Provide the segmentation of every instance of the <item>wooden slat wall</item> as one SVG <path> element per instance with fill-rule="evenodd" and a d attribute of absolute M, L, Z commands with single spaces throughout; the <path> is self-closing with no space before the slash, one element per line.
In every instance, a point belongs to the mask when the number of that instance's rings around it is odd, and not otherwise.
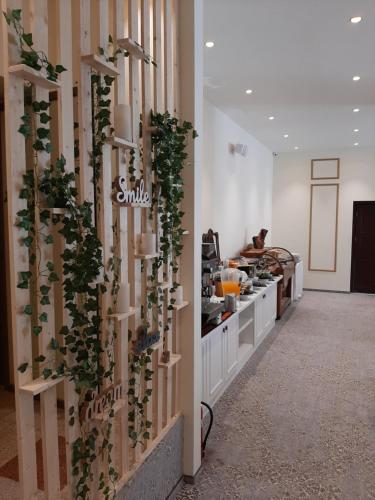
<path fill-rule="evenodd" d="M 61 75 L 54 112 L 53 159 L 63 154 L 67 161 L 67 170 L 74 171 L 73 105 L 77 108 L 76 119 L 79 124 L 79 174 L 75 177 L 79 193 L 78 201 L 94 201 L 90 155 L 92 148 L 92 115 L 91 76 L 93 69 L 82 56 L 98 53 L 98 44 L 106 48 L 109 33 L 115 40 L 129 37 L 141 44 L 157 63 L 157 67 L 130 56 L 127 60 L 120 56 L 116 63 L 118 74 L 113 88 L 111 112 L 115 104 L 130 103 L 134 141 L 143 148 L 143 160 L 136 150 L 136 173 L 143 172 L 146 190 L 150 191 L 153 178 L 151 167 L 151 138 L 148 129 L 151 111 L 174 113 L 177 108 L 176 9 L 175 0 L 47 0 L 0 0 L 2 10 L 22 8 L 25 28 L 33 32 L 35 47 L 45 51 L 54 64 L 62 64 L 69 70 Z M 58 441 L 58 422 L 57 397 L 64 400 L 65 410 L 66 467 L 68 472 L 67 498 L 73 498 L 74 479 L 70 470 L 71 445 L 79 434 L 79 425 L 68 426 L 70 406 L 77 408 L 77 396 L 71 383 L 63 380 L 61 387 L 54 381 L 33 383 L 33 343 L 30 317 L 22 313 L 23 307 L 30 302 L 30 290 L 17 289 L 18 273 L 28 269 L 28 250 L 18 242 L 23 233 L 14 226 L 17 211 L 25 207 L 25 200 L 19 200 L 22 176 L 26 169 L 25 140 L 18 130 L 24 110 L 24 80 L 4 70 L 4 93 L 7 148 L 6 155 L 7 206 L 9 234 L 8 244 L 11 286 L 11 303 L 10 320 L 13 341 L 19 465 L 22 499 L 31 499 L 37 491 L 36 454 L 35 396 L 40 393 L 41 425 L 44 471 L 45 497 L 52 500 L 60 496 Z M 105 318 L 112 299 L 109 293 L 103 296 L 101 306 L 103 316 L 102 329 L 103 342 L 110 336 L 114 325 L 117 333 L 113 352 L 116 363 L 114 381 L 122 383 L 126 398 L 129 376 L 128 353 L 131 346 L 128 342 L 128 328 L 132 330 L 133 341 L 141 321 L 141 305 L 146 305 L 147 282 L 153 261 L 137 258 L 138 244 L 142 232 L 160 233 L 158 218 L 149 219 L 148 209 L 119 207 L 113 204 L 111 198 L 112 182 L 117 175 L 128 175 L 129 152 L 104 145 L 97 223 L 98 235 L 102 242 L 105 266 L 114 251 L 121 260 L 119 281 L 131 283 L 131 305 L 137 309 L 132 317 L 119 321 Z M 149 438 L 143 447 L 139 445 L 133 451 L 128 434 L 128 404 L 122 405 L 115 416 L 114 458 L 119 475 L 118 489 L 126 482 L 174 423 L 178 415 L 178 363 L 171 367 L 160 367 L 160 361 L 163 349 L 161 345 L 154 351 L 150 367 L 154 372 L 153 381 L 142 384 L 141 392 L 152 387 L 153 395 L 146 407 L 146 418 L 152 421 Z M 53 288 L 47 333 L 39 338 L 38 354 L 50 355 L 50 341 L 68 320 L 60 283 Z M 63 272 L 59 256 L 63 250 L 63 239 L 58 235 L 58 225 L 54 230 L 54 244 L 47 246 L 41 241 L 43 259 L 54 261 L 58 273 Z M 5 21 L 1 19 L 1 55 L 3 68 L 17 63 L 17 52 L 10 42 Z M 164 340 L 164 344 L 172 353 L 178 353 L 178 311 L 174 311 L 172 325 Z M 163 314 L 159 318 L 165 326 L 168 318 L 167 301 L 170 292 L 167 288 L 164 292 Z M 39 99 L 49 100 L 49 91 L 34 84 L 34 94 Z M 51 155 L 39 155 L 40 169 L 49 165 Z M 170 269 L 166 266 L 167 276 L 159 275 L 159 280 L 173 282 Z M 30 367 L 23 374 L 16 368 L 27 361 Z M 139 125 L 141 112 L 144 120 L 143 135 L 139 136 Z M 157 326 L 152 314 L 145 309 L 153 328 Z M 98 461 L 93 470 L 99 475 L 102 466 Z M 73 104 L 73 85 L 78 96 Z M 94 490 L 92 498 L 101 498 Z M 95 480 L 91 487 L 98 487 Z"/>

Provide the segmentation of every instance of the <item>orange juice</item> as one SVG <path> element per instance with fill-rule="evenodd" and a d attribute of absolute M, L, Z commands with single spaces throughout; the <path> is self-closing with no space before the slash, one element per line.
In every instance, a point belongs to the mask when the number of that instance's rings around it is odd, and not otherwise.
<path fill-rule="evenodd" d="M 222 281 L 223 295 L 226 296 L 224 295 L 231 293 L 235 293 L 238 297 L 240 294 L 240 283 L 236 281 Z"/>

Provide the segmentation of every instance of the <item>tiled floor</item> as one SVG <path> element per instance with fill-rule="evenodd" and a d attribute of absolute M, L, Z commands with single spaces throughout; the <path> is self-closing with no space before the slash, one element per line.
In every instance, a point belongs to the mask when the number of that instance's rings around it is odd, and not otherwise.
<path fill-rule="evenodd" d="M 191 499 L 212 500 L 367 500 L 375 497 L 375 296 L 306 292 L 298 306 L 290 309 L 229 388 L 214 408 L 215 422 L 201 470 L 194 485 L 185 485 L 177 498 L 181 500 Z"/>

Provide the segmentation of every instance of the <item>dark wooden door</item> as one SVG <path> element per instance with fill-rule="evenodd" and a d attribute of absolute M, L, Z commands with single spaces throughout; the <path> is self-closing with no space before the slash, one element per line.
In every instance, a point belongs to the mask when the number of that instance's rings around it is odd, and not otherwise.
<path fill-rule="evenodd" d="M 353 214 L 352 260 L 351 275 L 351 292 L 375 293 L 375 201 L 363 201 L 354 203 Z"/>

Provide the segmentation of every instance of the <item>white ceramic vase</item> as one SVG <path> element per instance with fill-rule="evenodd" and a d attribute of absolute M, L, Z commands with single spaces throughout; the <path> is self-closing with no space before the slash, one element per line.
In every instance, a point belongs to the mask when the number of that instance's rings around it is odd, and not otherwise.
<path fill-rule="evenodd" d="M 120 283 L 118 292 L 117 296 L 116 311 L 117 314 L 123 314 L 129 312 L 130 308 L 130 287 L 129 283 Z"/>
<path fill-rule="evenodd" d="M 115 134 L 117 138 L 123 139 L 127 141 L 132 142 L 132 137 L 131 114 L 131 109 L 129 105 L 125 104 L 119 104 L 114 107 L 114 122 Z"/>

